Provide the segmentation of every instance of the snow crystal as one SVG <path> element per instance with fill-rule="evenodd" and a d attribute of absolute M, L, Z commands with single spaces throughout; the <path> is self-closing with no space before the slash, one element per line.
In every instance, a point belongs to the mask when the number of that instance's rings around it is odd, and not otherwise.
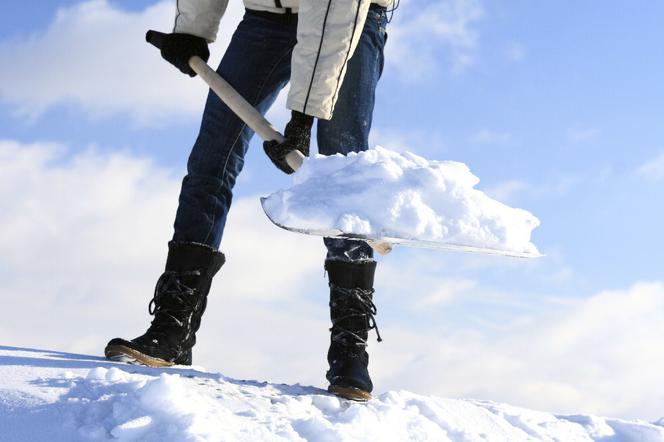
<path fill-rule="evenodd" d="M 142 436 L 144 432 L 148 430 L 152 422 L 152 418 L 149 416 L 142 416 L 137 418 L 120 424 L 113 428 L 110 433 L 114 437 L 118 439 L 129 440 L 135 440 Z"/>
<path fill-rule="evenodd" d="M 537 247 L 530 241 L 532 232 L 539 224 L 539 220 L 526 210 L 510 207 L 491 198 L 474 187 L 480 182 L 464 163 L 449 161 L 429 161 L 410 152 L 399 153 L 378 146 L 365 152 L 328 156 L 317 155 L 306 160 L 294 176 L 294 183 L 291 188 L 273 193 L 264 200 L 264 207 L 269 217 L 279 224 L 297 229 L 320 232 L 340 232 L 378 238 L 401 238 L 538 255 Z"/>
<path fill-rule="evenodd" d="M 103 380 L 106 378 L 106 374 L 108 370 L 102 367 L 98 367 L 89 371 L 86 377 L 89 380 Z"/>

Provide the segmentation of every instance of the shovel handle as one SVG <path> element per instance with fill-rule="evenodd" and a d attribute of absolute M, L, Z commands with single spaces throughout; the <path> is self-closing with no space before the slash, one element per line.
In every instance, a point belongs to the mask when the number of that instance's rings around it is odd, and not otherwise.
<path fill-rule="evenodd" d="M 151 44 L 157 48 L 161 50 L 163 46 L 164 38 L 166 34 L 158 31 L 152 30 L 148 30 L 146 34 L 146 41 Z"/>
<path fill-rule="evenodd" d="M 188 61 L 190 68 L 203 79 L 214 93 L 249 127 L 257 133 L 263 140 L 268 141 L 274 140 L 280 143 L 285 141 L 284 136 L 259 112 L 250 104 L 227 82 L 203 60 L 199 56 L 194 56 Z M 285 160 L 293 170 L 299 169 L 304 160 L 304 156 L 299 150 L 293 150 L 286 155 Z M 166 34 L 153 30 L 149 30 L 146 34 L 146 41 L 161 50 Z"/>

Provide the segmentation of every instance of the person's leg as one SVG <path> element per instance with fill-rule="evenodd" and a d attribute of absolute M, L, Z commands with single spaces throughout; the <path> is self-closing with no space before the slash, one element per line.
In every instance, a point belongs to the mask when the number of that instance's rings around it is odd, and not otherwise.
<path fill-rule="evenodd" d="M 210 90 L 203 116 L 200 131 L 191 153 L 187 166 L 188 172 L 183 181 L 174 228 L 173 241 L 187 241 L 205 244 L 215 248 L 219 246 L 232 200 L 232 191 L 236 178 L 243 168 L 245 155 L 253 132 Z M 262 113 L 267 111 L 280 91 L 288 82 L 290 75 L 290 61 L 292 49 L 296 42 L 296 21 L 287 23 L 275 14 L 273 19 L 248 11 L 235 33 L 217 71 L 226 80 L 244 97 Z"/>
<path fill-rule="evenodd" d="M 383 51 L 386 39 L 385 29 L 387 20 L 385 9 L 372 4 L 369 12 L 361 38 L 355 51 L 348 63 L 346 73 L 331 120 L 318 120 L 317 137 L 319 153 L 323 155 L 332 155 L 338 153 L 360 152 L 368 149 L 368 138 L 371 127 L 375 97 L 375 90 L 383 69 L 384 60 Z M 324 242 L 328 250 L 328 259 L 356 261 L 373 259 L 373 252 L 370 246 L 364 241 L 325 238 Z"/>
<path fill-rule="evenodd" d="M 326 376 L 330 383 L 329 391 L 346 398 L 356 400 L 368 400 L 373 387 L 368 370 L 369 356 L 366 350 L 369 330 L 375 329 L 376 308 L 373 302 L 373 284 L 376 265 L 371 247 L 364 241 L 324 238 L 328 250 L 325 267 L 329 277 L 330 295 L 331 339 L 327 357 L 329 366 Z M 347 71 L 331 120 L 318 122 L 318 139 L 319 153 L 326 155 L 363 151 L 367 149 L 375 98 L 375 89 L 383 68 L 383 50 L 386 38 L 385 29 L 387 19 L 385 9 L 372 5 L 358 46 L 347 67 Z"/>
<path fill-rule="evenodd" d="M 253 134 L 214 93 L 209 93 L 199 134 L 189 159 L 187 176 L 183 180 L 173 239 L 170 243 L 165 272 L 159 279 L 149 311 L 155 317 L 145 334 L 130 340 L 118 338 L 109 341 L 104 354 L 110 359 L 159 366 L 178 364 L 188 365 L 192 363 L 192 352 L 212 279 L 225 260 L 223 254 L 217 251 L 231 201 L 233 185 L 242 168 L 247 147 Z M 238 27 L 218 69 L 219 73 L 242 95 L 262 112 L 267 110 L 290 77 L 290 55 L 296 40 L 296 25 L 248 12 Z"/>

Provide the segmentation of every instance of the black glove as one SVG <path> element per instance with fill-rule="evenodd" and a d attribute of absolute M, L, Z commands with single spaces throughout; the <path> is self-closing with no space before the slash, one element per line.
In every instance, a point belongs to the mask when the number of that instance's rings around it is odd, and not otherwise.
<path fill-rule="evenodd" d="M 306 156 L 309 156 L 310 141 L 313 122 L 313 117 L 296 111 L 292 111 L 292 116 L 290 121 L 285 128 L 284 135 L 286 139 L 282 144 L 274 140 L 264 142 L 263 146 L 266 154 L 279 169 L 287 174 L 291 174 L 295 171 L 286 163 L 285 156 L 293 150 L 298 150 Z"/>
<path fill-rule="evenodd" d="M 204 38 L 188 34 L 178 33 L 164 34 L 163 43 L 161 49 L 161 54 L 163 58 L 175 66 L 182 72 L 192 77 L 197 75 L 190 67 L 188 63 L 189 59 L 193 56 L 198 56 L 207 62 L 210 55 L 207 42 Z"/>

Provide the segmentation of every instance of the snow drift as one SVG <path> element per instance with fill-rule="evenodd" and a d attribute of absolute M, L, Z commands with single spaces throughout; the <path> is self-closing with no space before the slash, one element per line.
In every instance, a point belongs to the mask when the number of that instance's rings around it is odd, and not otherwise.
<path fill-rule="evenodd" d="M 580 415 L 562 416 L 485 401 L 462 399 L 444 399 L 402 391 L 382 393 L 365 405 L 343 401 L 318 388 L 236 380 L 198 368 L 178 367 L 167 369 L 152 369 L 115 363 L 96 357 L 38 350 L 0 347 L 0 438 L 3 442 L 26 441 L 140 440 L 145 441 L 273 441 L 281 440 L 310 441 L 521 441 L 664 441 L 664 425 Z"/>
<path fill-rule="evenodd" d="M 378 146 L 365 152 L 328 156 L 317 155 L 306 160 L 294 176 L 294 185 L 289 189 L 276 192 L 264 199 L 263 206 L 270 219 L 281 225 L 300 230 L 365 235 L 372 238 L 398 238 L 508 251 L 534 255 L 540 254 L 530 240 L 532 231 L 539 225 L 539 220 L 526 210 L 510 207 L 491 198 L 481 191 L 474 188 L 480 181 L 464 163 L 449 161 L 429 161 L 410 152 L 399 153 Z"/>

